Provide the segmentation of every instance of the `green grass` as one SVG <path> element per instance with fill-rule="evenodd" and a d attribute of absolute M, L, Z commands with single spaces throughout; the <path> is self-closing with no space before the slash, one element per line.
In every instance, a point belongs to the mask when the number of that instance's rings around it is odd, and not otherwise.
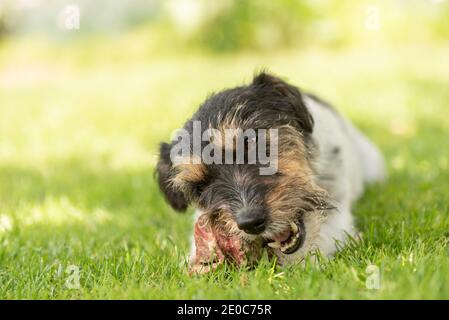
<path fill-rule="evenodd" d="M 358 299 L 449 298 L 449 144 L 449 63 L 449 48 L 436 45 L 432 47 L 360 48 L 333 52 L 314 48 L 270 53 L 246 53 L 216 56 L 197 53 L 157 54 L 131 47 L 129 58 L 122 51 L 126 39 L 118 40 L 109 46 L 78 41 L 65 45 L 52 45 L 30 39 L 0 44 L 0 298 L 95 298 L 175 298 L 212 299 L 231 298 L 316 299 L 353 298 Z M 354 209 L 359 228 L 364 234 L 363 242 L 343 249 L 334 259 L 316 266 L 276 268 L 265 259 L 254 271 L 228 269 L 203 277 L 188 277 L 183 261 L 191 230 L 191 212 L 181 215 L 173 212 L 161 197 L 153 176 L 157 144 L 183 123 L 208 93 L 250 80 L 253 71 L 265 67 L 299 85 L 315 92 L 333 102 L 380 146 L 386 156 L 390 176 L 387 184 L 370 187 Z M 371 264 L 379 266 L 381 271 L 381 289 L 369 290 L 365 287 L 366 267 Z M 66 284 L 71 274 L 67 269 L 71 264 L 80 270 L 80 289 L 70 289 Z"/>

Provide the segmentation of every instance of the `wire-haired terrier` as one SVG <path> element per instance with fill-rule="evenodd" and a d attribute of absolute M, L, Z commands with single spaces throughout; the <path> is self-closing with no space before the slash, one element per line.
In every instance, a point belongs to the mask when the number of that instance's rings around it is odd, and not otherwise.
<path fill-rule="evenodd" d="M 185 211 L 191 202 L 197 208 L 194 223 L 194 235 L 190 260 L 191 272 L 200 273 L 209 271 L 225 260 L 236 262 L 240 265 L 255 263 L 265 247 L 270 257 L 276 257 L 281 264 L 302 261 L 306 254 L 319 251 L 323 256 L 330 256 L 351 237 L 357 237 L 350 205 L 361 195 L 365 184 L 385 179 L 384 163 L 380 152 L 365 136 L 328 104 L 313 95 L 308 94 L 272 75 L 262 72 L 254 77 L 252 83 L 222 91 L 209 97 L 170 143 L 162 143 L 157 170 L 159 185 L 167 200 L 177 211 Z"/>

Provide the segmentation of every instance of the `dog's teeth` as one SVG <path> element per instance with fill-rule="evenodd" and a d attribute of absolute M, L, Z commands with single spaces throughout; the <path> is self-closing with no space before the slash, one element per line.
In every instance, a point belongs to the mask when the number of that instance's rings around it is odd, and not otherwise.
<path fill-rule="evenodd" d="M 295 232 L 295 235 L 298 231 L 298 226 L 293 222 L 291 222 L 291 228 L 294 234 Z"/>
<path fill-rule="evenodd" d="M 294 236 L 296 237 L 292 237 L 289 242 L 282 245 L 280 249 L 283 253 L 289 250 L 296 245 L 296 244 L 298 240 L 298 236 Z M 299 233 L 298 234 L 299 236 Z"/>
<path fill-rule="evenodd" d="M 275 242 L 271 242 L 267 244 L 269 247 L 277 249 L 281 247 L 281 243 L 277 241 L 273 241 Z"/>

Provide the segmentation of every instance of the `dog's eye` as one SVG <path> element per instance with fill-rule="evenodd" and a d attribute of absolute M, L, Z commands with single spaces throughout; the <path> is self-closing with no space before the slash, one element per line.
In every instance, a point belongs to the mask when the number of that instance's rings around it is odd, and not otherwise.
<path fill-rule="evenodd" d="M 253 144 L 257 142 L 257 137 L 255 136 L 253 137 L 247 138 L 247 142 L 250 144 Z"/>
<path fill-rule="evenodd" d="M 285 176 L 285 174 L 279 171 L 278 171 L 268 176 L 263 176 L 262 182 L 263 181 L 268 184 L 273 183 L 275 183 L 277 179 L 281 178 Z"/>
<path fill-rule="evenodd" d="M 192 188 L 192 194 L 197 197 L 199 197 L 204 190 L 204 189 L 206 185 L 205 183 L 196 183 L 191 186 Z"/>
<path fill-rule="evenodd" d="M 255 136 L 251 137 L 244 137 L 244 141 L 246 148 L 255 148 L 257 144 L 258 140 L 257 142 L 257 137 Z"/>

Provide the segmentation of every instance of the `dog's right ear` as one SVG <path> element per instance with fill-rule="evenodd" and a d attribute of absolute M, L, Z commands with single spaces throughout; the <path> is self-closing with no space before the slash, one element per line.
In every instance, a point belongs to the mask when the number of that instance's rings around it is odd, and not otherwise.
<path fill-rule="evenodd" d="M 171 145 L 163 142 L 160 146 L 159 160 L 157 164 L 156 171 L 159 186 L 169 204 L 176 210 L 182 212 L 186 210 L 188 206 L 188 202 L 182 191 L 175 188 L 171 182 L 171 179 L 173 175 L 173 164 L 170 158 Z"/>

